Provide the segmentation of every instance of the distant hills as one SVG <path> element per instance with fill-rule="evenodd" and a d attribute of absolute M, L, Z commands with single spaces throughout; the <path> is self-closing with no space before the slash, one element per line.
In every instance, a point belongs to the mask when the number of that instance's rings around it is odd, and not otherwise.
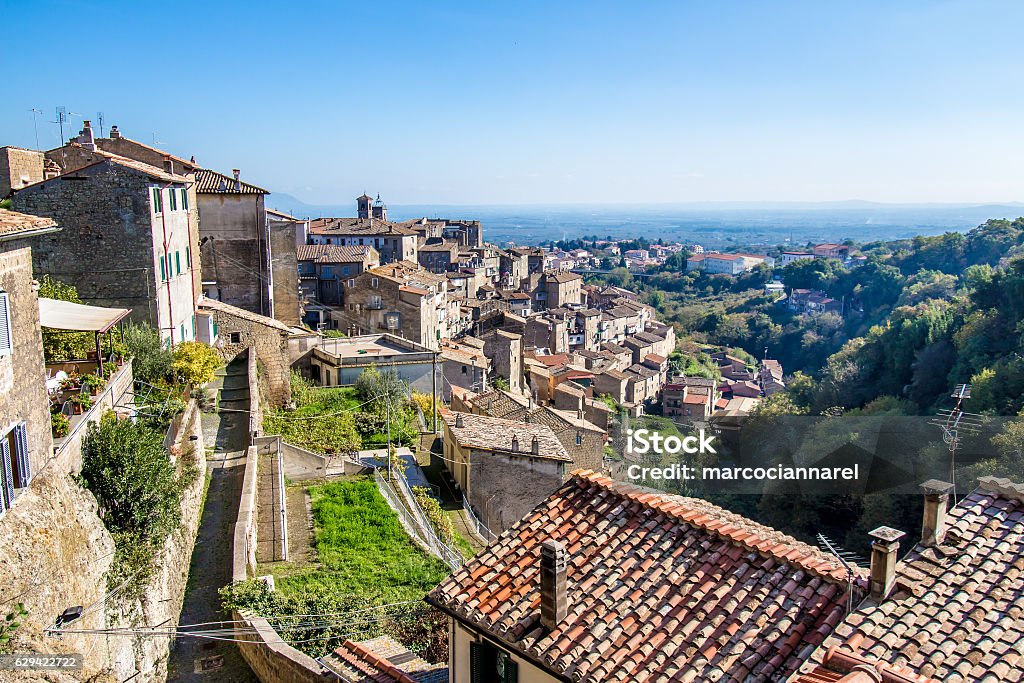
<path fill-rule="evenodd" d="M 388 205 L 390 219 L 402 220 L 424 216 L 482 220 L 487 241 L 502 244 L 509 241 L 526 244 L 591 235 L 629 238 L 643 235 L 651 239 L 700 243 L 711 248 L 741 245 L 750 247 L 852 239 L 862 242 L 968 230 L 992 218 L 1014 218 L 1024 215 L 1024 203 L 982 204 L 893 204 L 856 200 L 828 202 L 710 202 L 669 204 L 601 205 L 574 204 L 540 205 Z M 339 204 L 310 204 L 286 193 L 273 193 L 267 197 L 267 206 L 301 217 L 354 216 L 355 200 Z"/>

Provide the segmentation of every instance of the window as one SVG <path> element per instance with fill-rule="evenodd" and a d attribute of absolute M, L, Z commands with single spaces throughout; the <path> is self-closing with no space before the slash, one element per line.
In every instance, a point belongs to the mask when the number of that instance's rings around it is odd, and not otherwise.
<path fill-rule="evenodd" d="M 518 666 L 507 653 L 486 642 L 470 642 L 470 683 L 516 683 L 518 679 Z"/>
<path fill-rule="evenodd" d="M 241 343 L 241 336 L 239 332 L 230 332 L 229 335 L 229 340 L 231 344 L 237 344 Z"/>
<path fill-rule="evenodd" d="M 374 288 L 378 288 L 379 282 L 378 278 L 374 276 L 371 280 L 371 287 Z"/>
<path fill-rule="evenodd" d="M 463 365 L 462 367 L 461 365 L 461 374 L 465 375 L 466 373 L 467 375 L 467 366 Z"/>
<path fill-rule="evenodd" d="M 582 433 L 579 431 L 577 431 L 576 436 L 576 444 L 577 446 L 582 445 Z"/>
<path fill-rule="evenodd" d="M 28 446 L 26 425 L 23 421 L 0 439 L 0 513 L 11 508 L 14 498 L 15 489 L 27 487 L 31 479 L 31 469 Z"/>
<path fill-rule="evenodd" d="M 9 297 L 8 293 L 4 291 L 0 291 L 0 357 L 12 354 L 13 348 L 13 334 L 11 327 L 9 305 Z"/>
<path fill-rule="evenodd" d="M 169 206 L 171 212 L 177 210 L 178 194 L 176 189 L 172 188 L 169 192 Z"/>
<path fill-rule="evenodd" d="M 185 254 L 186 252 L 186 258 L 187 268 L 191 269 L 192 267 L 192 261 L 190 247 L 186 247 Z"/>
<path fill-rule="evenodd" d="M 165 258 L 161 255 L 159 260 L 160 266 L 160 277 L 162 282 L 167 281 L 166 264 Z"/>
<path fill-rule="evenodd" d="M 180 275 L 182 271 L 181 266 L 181 257 L 180 250 L 176 250 L 175 254 L 175 258 L 177 274 Z"/>
<path fill-rule="evenodd" d="M 181 189 L 181 203 L 182 207 L 185 211 L 189 211 L 189 207 L 188 194 L 187 189 Z"/>
<path fill-rule="evenodd" d="M 354 288 L 355 286 L 355 280 L 353 279 L 349 279 L 348 284 L 349 288 Z"/>
<path fill-rule="evenodd" d="M 163 209 L 162 194 L 159 188 L 154 187 L 152 190 L 152 198 L 154 210 L 155 213 L 162 213 Z"/>
<path fill-rule="evenodd" d="M 342 275 L 347 277 L 350 273 L 350 266 L 346 265 L 342 267 Z"/>
<path fill-rule="evenodd" d="M 181 340 L 185 340 L 185 327 L 184 323 L 180 323 L 180 338 Z"/>

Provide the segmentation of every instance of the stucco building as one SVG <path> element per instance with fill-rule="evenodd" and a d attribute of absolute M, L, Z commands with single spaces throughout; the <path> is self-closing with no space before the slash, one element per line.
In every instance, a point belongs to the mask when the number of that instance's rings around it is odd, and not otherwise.
<path fill-rule="evenodd" d="M 277 319 L 287 324 L 297 324 L 299 320 L 299 297 L 295 237 L 297 221 L 268 216 L 265 205 L 266 190 L 242 181 L 238 168 L 229 176 L 207 169 L 200 169 L 196 173 L 203 269 L 203 291 L 206 296 L 249 311 Z"/>

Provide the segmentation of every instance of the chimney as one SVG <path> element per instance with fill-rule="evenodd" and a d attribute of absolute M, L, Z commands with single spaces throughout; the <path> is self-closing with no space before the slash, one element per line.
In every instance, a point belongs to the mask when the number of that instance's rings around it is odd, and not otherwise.
<path fill-rule="evenodd" d="M 539 439 L 537 436 L 533 436 L 531 444 L 531 452 L 535 455 L 539 455 L 540 449 Z"/>
<path fill-rule="evenodd" d="M 121 135 L 117 125 L 112 125 L 108 135 L 112 139 L 120 139 Z"/>
<path fill-rule="evenodd" d="M 173 162 L 169 154 L 163 154 L 163 160 L 164 170 L 168 173 L 173 174 L 174 172 Z"/>
<path fill-rule="evenodd" d="M 872 552 L 870 566 L 870 597 L 877 602 L 887 598 L 895 582 L 895 571 L 899 546 L 899 541 L 906 533 L 889 527 L 881 526 L 868 533 L 872 538 Z"/>
<path fill-rule="evenodd" d="M 931 547 L 941 544 L 944 540 L 946 529 L 946 517 L 949 494 L 953 487 L 951 483 L 933 479 L 925 482 L 921 485 L 924 496 L 924 505 L 921 544 L 927 547 Z"/>
<path fill-rule="evenodd" d="M 85 149 L 89 151 L 95 151 L 96 148 L 94 136 L 90 120 L 85 120 L 83 123 L 83 129 L 80 131 L 79 136 L 74 139 L 74 141 L 79 143 Z"/>
<path fill-rule="evenodd" d="M 566 552 L 563 545 L 553 540 L 546 540 L 541 547 L 541 562 L 540 571 L 541 593 L 541 624 L 550 631 L 556 629 L 561 621 L 565 619 L 567 612 Z"/>
<path fill-rule="evenodd" d="M 463 415 L 460 411 L 456 416 L 456 420 L 455 425 L 458 428 L 464 428 L 464 422 Z"/>
<path fill-rule="evenodd" d="M 518 436 L 513 433 L 511 445 L 511 450 L 518 453 L 520 444 L 519 443 Z"/>
<path fill-rule="evenodd" d="M 233 169 L 234 187 L 234 191 L 240 192 L 241 190 L 240 173 L 240 169 Z"/>

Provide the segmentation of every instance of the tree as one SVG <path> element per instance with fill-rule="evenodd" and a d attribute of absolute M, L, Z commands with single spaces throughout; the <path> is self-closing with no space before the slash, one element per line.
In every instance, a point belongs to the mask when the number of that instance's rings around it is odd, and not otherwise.
<path fill-rule="evenodd" d="M 407 402 L 407 391 L 405 385 L 393 369 L 389 369 L 381 373 L 374 365 L 362 372 L 356 381 L 355 387 L 361 399 L 369 404 L 370 409 L 378 413 L 384 413 L 387 409 L 394 410 Z"/>
<path fill-rule="evenodd" d="M 172 352 L 166 348 L 156 330 L 144 324 L 129 324 L 123 328 L 122 332 L 126 355 L 133 358 L 133 372 L 135 379 L 151 383 L 157 383 L 172 378 L 174 357 Z"/>
<path fill-rule="evenodd" d="M 95 341 L 93 335 L 88 332 L 69 332 L 43 327 L 42 332 L 44 355 L 48 362 L 78 360 L 86 358 L 87 353 L 95 348 Z M 48 275 L 44 275 L 40 281 L 38 295 L 42 298 L 46 298 L 76 303 L 82 303 L 74 286 L 52 278 Z"/>
<path fill-rule="evenodd" d="M 221 359 L 215 350 L 207 344 L 196 341 L 181 342 L 174 350 L 172 367 L 178 376 L 191 386 L 197 386 L 207 383 L 213 379 L 217 368 L 221 365 Z"/>

